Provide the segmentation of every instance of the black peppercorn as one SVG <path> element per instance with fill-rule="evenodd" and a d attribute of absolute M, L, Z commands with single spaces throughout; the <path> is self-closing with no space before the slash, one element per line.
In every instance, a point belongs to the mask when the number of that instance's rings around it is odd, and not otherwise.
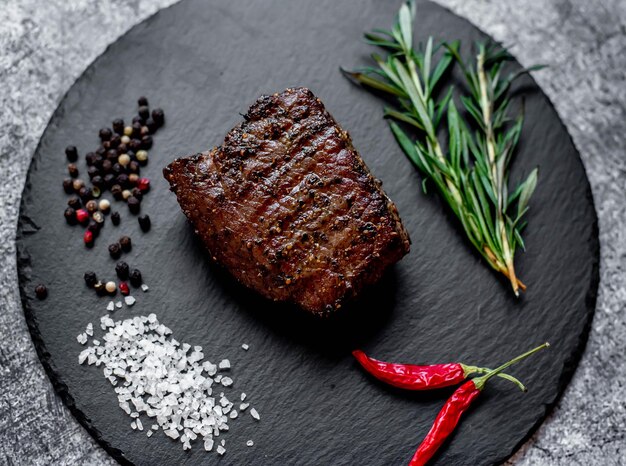
<path fill-rule="evenodd" d="M 138 219 L 139 224 L 142 231 L 145 232 L 149 231 L 151 227 L 151 222 L 150 218 L 147 214 L 145 215 L 139 216 Z"/>
<path fill-rule="evenodd" d="M 123 252 L 127 252 L 131 251 L 132 247 L 132 242 L 130 237 L 126 236 L 122 236 L 119 240 L 119 245 L 120 245 Z"/>
<path fill-rule="evenodd" d="M 141 201 L 143 197 L 143 193 L 142 192 L 139 188 L 136 187 L 131 190 L 131 192 L 132 196 L 136 198 L 140 201 Z"/>
<path fill-rule="evenodd" d="M 141 149 L 142 144 L 140 139 L 134 138 L 129 142 L 128 147 L 134 152 L 135 152 Z"/>
<path fill-rule="evenodd" d="M 100 173 L 99 172 L 98 168 L 92 165 L 88 167 L 87 172 L 88 175 L 90 179 L 94 179 L 92 178 Z"/>
<path fill-rule="evenodd" d="M 129 277 L 129 267 L 127 263 L 123 261 L 121 261 L 116 264 L 116 268 L 115 268 L 117 275 L 120 280 L 127 280 Z"/>
<path fill-rule="evenodd" d="M 91 199 L 91 191 L 88 187 L 84 186 L 81 186 L 77 193 L 78 195 L 81 199 L 83 203 L 85 203 Z"/>
<path fill-rule="evenodd" d="M 100 146 L 95 152 L 96 154 L 102 156 L 106 153 L 106 149 L 102 146 Z"/>
<path fill-rule="evenodd" d="M 115 149 L 110 149 L 106 152 L 106 156 L 107 160 L 111 161 L 111 163 L 116 163 L 118 157 L 117 150 Z"/>
<path fill-rule="evenodd" d="M 116 184 L 118 184 L 123 188 L 127 188 L 129 185 L 129 176 L 124 173 L 122 173 L 117 176 L 116 180 Z"/>
<path fill-rule="evenodd" d="M 112 124 L 113 130 L 116 134 L 122 135 L 124 131 L 124 122 L 122 119 L 118 118 L 118 119 L 113 120 Z"/>
<path fill-rule="evenodd" d="M 129 280 L 131 284 L 135 287 L 139 287 L 142 283 L 142 277 L 141 272 L 137 269 L 132 269 L 130 272 L 129 276 Z"/>
<path fill-rule="evenodd" d="M 128 149 L 128 148 L 127 144 L 123 143 L 121 143 L 117 148 L 117 154 L 120 155 L 127 153 Z"/>
<path fill-rule="evenodd" d="M 138 109 L 138 114 L 141 119 L 146 120 L 150 117 L 150 111 L 148 106 L 146 105 L 141 105 Z"/>
<path fill-rule="evenodd" d="M 89 231 L 94 235 L 92 236 L 97 237 L 101 229 L 102 225 L 92 219 L 90 219 L 87 228 L 88 232 Z"/>
<path fill-rule="evenodd" d="M 109 188 L 110 188 L 115 184 L 116 180 L 116 176 L 114 174 L 108 173 L 110 174 L 105 175 L 104 180 L 104 184 Z"/>
<path fill-rule="evenodd" d="M 92 198 L 92 193 L 91 189 L 85 186 L 84 186 L 79 189 L 78 194 L 80 198 L 81 198 L 83 202 L 86 202 Z"/>
<path fill-rule="evenodd" d="M 73 193 L 74 189 L 73 184 L 73 180 L 69 178 L 63 180 L 63 188 L 66 193 L 69 194 Z"/>
<path fill-rule="evenodd" d="M 89 166 L 94 165 L 96 159 L 96 155 L 94 152 L 90 152 L 85 155 L 86 164 Z"/>
<path fill-rule="evenodd" d="M 140 209 L 140 200 L 133 196 L 130 196 L 127 200 L 127 202 L 129 209 L 132 214 L 136 214 L 139 213 Z"/>
<path fill-rule="evenodd" d="M 110 255 L 113 259 L 117 259 L 120 257 L 122 250 L 121 252 L 121 247 L 119 243 L 113 243 L 108 246 L 108 250 Z"/>
<path fill-rule="evenodd" d="M 115 173 L 113 174 L 118 175 L 124 172 L 124 168 L 121 164 L 117 163 L 114 163 L 112 167 L 112 173 Z"/>
<path fill-rule="evenodd" d="M 97 282 L 97 278 L 95 273 L 91 271 L 89 271 L 84 273 L 84 279 L 86 284 L 89 288 L 93 288 L 95 286 Z"/>
<path fill-rule="evenodd" d="M 36 296 L 39 300 L 43 300 L 47 297 L 48 291 L 47 293 L 47 288 L 42 284 L 40 284 L 36 286 L 35 291 Z"/>
<path fill-rule="evenodd" d="M 134 122 L 132 125 L 132 129 L 131 138 L 139 138 L 141 134 L 141 130 L 142 124 L 139 122 Z"/>
<path fill-rule="evenodd" d="M 79 171 L 77 167 L 74 163 L 69 163 L 67 169 L 68 167 L 68 172 L 70 176 L 70 177 L 74 178 L 78 177 L 79 173 Z"/>
<path fill-rule="evenodd" d="M 150 131 L 148 127 L 144 125 L 141 129 L 141 136 L 147 135 L 150 134 Z"/>
<path fill-rule="evenodd" d="M 73 207 L 69 207 L 65 209 L 64 216 L 68 224 L 73 225 L 75 225 L 77 221 L 76 216 L 76 211 Z"/>
<path fill-rule="evenodd" d="M 151 136 L 150 135 L 146 135 L 142 137 L 141 142 L 141 148 L 145 150 L 147 150 L 151 148 L 153 144 L 153 140 Z"/>
<path fill-rule="evenodd" d="M 96 154 L 94 157 L 94 163 L 93 165 L 99 169 L 102 169 L 102 166 L 103 162 L 105 159 L 102 155 Z"/>
<path fill-rule="evenodd" d="M 117 148 L 121 143 L 121 138 L 118 134 L 114 134 L 116 135 L 113 135 L 110 141 L 111 148 Z"/>
<path fill-rule="evenodd" d="M 149 105 L 148 100 L 145 96 L 140 96 L 138 100 L 138 105 L 141 106 L 147 106 Z"/>
<path fill-rule="evenodd" d="M 152 134 L 156 132 L 158 128 L 158 126 L 156 122 L 151 118 L 148 118 L 146 121 L 146 125 L 148 128 L 150 134 Z"/>
<path fill-rule="evenodd" d="M 98 175 L 92 178 L 92 184 L 97 187 L 101 189 L 104 188 L 105 184 L 105 183 L 102 177 Z"/>
<path fill-rule="evenodd" d="M 100 281 L 98 281 L 94 286 L 94 288 L 96 292 L 99 296 L 103 296 L 107 294 L 107 291 L 104 284 Z"/>
<path fill-rule="evenodd" d="M 160 127 L 164 124 L 164 113 L 163 109 L 159 108 L 155 108 L 152 112 L 152 118 L 156 124 Z"/>
<path fill-rule="evenodd" d="M 66 157 L 69 162 L 76 162 L 78 158 L 78 154 L 77 149 L 75 146 L 67 146 L 65 150 Z"/>
<path fill-rule="evenodd" d="M 108 173 L 111 171 L 113 164 L 114 163 L 107 159 L 102 161 L 102 170 L 104 173 Z"/>
<path fill-rule="evenodd" d="M 111 129 L 107 128 L 101 128 L 99 132 L 99 136 L 102 141 L 106 141 L 110 140 L 112 136 L 112 132 Z"/>
<path fill-rule="evenodd" d="M 122 191 L 123 191 L 121 186 L 117 184 L 116 184 L 111 187 L 110 191 L 114 198 L 119 201 L 123 199 Z"/>
<path fill-rule="evenodd" d="M 79 198 L 77 197 L 73 197 L 68 200 L 68 206 L 74 209 L 78 209 L 80 208 L 82 204 Z"/>
<path fill-rule="evenodd" d="M 111 213 L 111 220 L 114 226 L 118 226 L 120 224 L 120 220 L 121 220 L 119 212 L 115 211 Z"/>
<path fill-rule="evenodd" d="M 139 174 L 140 170 L 140 166 L 138 162 L 136 160 L 132 160 L 129 164 L 128 166 L 128 170 L 132 173 Z"/>

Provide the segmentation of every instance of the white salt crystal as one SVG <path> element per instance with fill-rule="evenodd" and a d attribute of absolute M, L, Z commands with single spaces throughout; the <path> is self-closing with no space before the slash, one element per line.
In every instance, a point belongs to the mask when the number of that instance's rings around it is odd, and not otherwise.
<path fill-rule="evenodd" d="M 254 444 L 253 440 L 248 440 L 246 443 L 246 444 L 248 447 L 252 447 Z"/>
<path fill-rule="evenodd" d="M 219 367 L 203 359 L 202 347 L 176 341 L 171 335 L 172 331 L 159 322 L 155 314 L 118 321 L 114 321 L 109 315 L 101 316 L 100 322 L 105 335 L 78 354 L 79 364 L 102 366 L 104 375 L 114 387 L 120 408 L 132 418 L 131 429 L 149 432 L 145 433 L 149 437 L 160 428 L 172 439 L 179 439 L 184 450 L 191 449 L 191 443 L 201 437 L 208 452 L 213 450 L 214 438 L 229 430 L 229 421 L 240 416 L 223 392 L 213 396 L 213 384 L 221 382 L 224 387 L 234 384 L 232 378 L 220 375 L 213 379 Z M 156 421 L 149 429 L 145 429 L 139 417 L 141 412 Z M 228 358 L 219 363 L 220 370 L 231 368 Z M 226 452 L 223 439 L 217 450 L 220 455 Z M 88 340 L 86 331 L 80 339 Z M 253 417 L 258 420 L 258 413 L 254 410 Z M 248 404 L 242 403 L 240 409 L 245 409 Z M 245 394 L 241 394 L 241 401 L 245 399 Z M 90 330 L 93 337 L 93 326 Z"/>
<path fill-rule="evenodd" d="M 260 420 L 260 416 L 255 408 L 252 408 L 250 411 L 251 416 L 256 420 Z"/>
<path fill-rule="evenodd" d="M 143 292 L 147 292 L 149 289 L 149 288 L 146 284 L 142 284 L 141 287 L 141 288 Z"/>
<path fill-rule="evenodd" d="M 79 364 L 81 364 L 82 365 L 85 361 L 90 353 L 90 349 L 89 348 L 84 350 L 79 354 L 78 359 Z"/>
<path fill-rule="evenodd" d="M 93 336 L 93 325 L 92 323 L 88 323 L 85 330 L 86 335 L 91 336 Z"/>
<path fill-rule="evenodd" d="M 247 395 L 245 395 L 247 394 L 242 392 L 240 396 L 241 401 L 244 401 L 245 400 Z"/>
<path fill-rule="evenodd" d="M 124 300 L 127 306 L 132 306 L 135 304 L 136 300 L 134 297 L 129 295 L 124 297 Z"/>
<path fill-rule="evenodd" d="M 87 343 L 88 339 L 86 333 L 80 333 L 76 338 L 78 342 L 79 343 L 83 345 Z"/>
<path fill-rule="evenodd" d="M 175 429 L 165 430 L 164 432 L 167 436 L 173 439 L 177 439 L 179 436 L 178 431 Z"/>
<path fill-rule="evenodd" d="M 242 411 L 243 411 L 247 409 L 249 405 L 249 403 L 241 403 L 239 408 L 241 412 Z"/>
<path fill-rule="evenodd" d="M 115 305 L 113 301 L 110 301 L 107 306 L 107 311 L 113 311 Z"/>
<path fill-rule="evenodd" d="M 249 349 L 249 345 L 244 343 L 245 344 L 241 344 L 243 345 L 241 346 L 243 350 L 247 351 Z"/>
<path fill-rule="evenodd" d="M 121 301 L 118 301 L 115 303 L 115 307 L 119 309 L 122 308 L 122 303 Z"/>

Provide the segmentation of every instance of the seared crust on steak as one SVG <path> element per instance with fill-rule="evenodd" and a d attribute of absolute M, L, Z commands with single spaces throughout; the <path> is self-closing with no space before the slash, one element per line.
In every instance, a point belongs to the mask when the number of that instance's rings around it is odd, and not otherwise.
<path fill-rule="evenodd" d="M 263 96 L 251 106 L 242 123 L 229 132 L 222 146 L 194 156 L 177 159 L 163 170 L 183 210 L 215 260 L 227 268 L 240 282 L 273 300 L 292 302 L 313 313 L 320 314 L 339 308 L 347 300 L 355 297 L 365 287 L 377 281 L 388 266 L 400 260 L 410 250 L 410 240 L 394 205 L 385 194 L 355 149 L 347 132 L 343 131 L 317 98 L 306 88 L 290 88 L 278 94 Z"/>

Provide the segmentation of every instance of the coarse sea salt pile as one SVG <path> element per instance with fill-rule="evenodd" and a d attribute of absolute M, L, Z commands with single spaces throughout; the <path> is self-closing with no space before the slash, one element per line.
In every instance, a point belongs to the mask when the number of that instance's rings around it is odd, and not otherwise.
<path fill-rule="evenodd" d="M 130 425 L 133 430 L 146 431 L 148 438 L 160 429 L 170 438 L 181 442 L 184 450 L 191 449 L 191 442 L 201 438 L 206 451 L 211 451 L 217 442 L 216 452 L 222 456 L 226 451 L 224 438 L 218 442 L 216 438 L 229 429 L 228 421 L 238 418 L 239 414 L 233 402 L 229 400 L 222 390 L 233 385 L 233 378 L 217 372 L 230 371 L 231 365 L 229 359 L 224 359 L 217 365 L 205 360 L 201 347 L 178 342 L 171 335 L 173 331 L 159 322 L 155 314 L 140 316 L 116 322 L 106 314 L 100 320 L 102 330 L 106 332 L 99 340 L 95 339 L 78 356 L 79 364 L 102 366 L 104 375 L 115 388 L 120 408 L 133 419 Z M 157 422 L 146 428 L 140 419 L 140 412 Z M 93 324 L 88 324 L 86 332 L 79 336 L 82 345 L 83 335 L 93 337 Z M 253 407 L 249 412 L 256 421 L 261 420 L 258 413 Z M 241 403 L 238 411 L 244 411 L 250 404 Z M 247 395 L 242 392 L 239 398 L 243 402 Z M 245 445 L 252 446 L 253 442 L 249 440 Z"/>

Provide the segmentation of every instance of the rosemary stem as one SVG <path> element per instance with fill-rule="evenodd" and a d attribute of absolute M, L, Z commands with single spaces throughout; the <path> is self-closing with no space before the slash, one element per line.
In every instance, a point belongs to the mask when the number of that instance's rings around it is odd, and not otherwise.
<path fill-rule="evenodd" d="M 480 89 L 480 99 L 483 119 L 486 136 L 486 142 L 487 150 L 491 172 L 492 183 L 494 192 L 497 198 L 496 213 L 496 224 L 502 247 L 502 252 L 506 274 L 510 281 L 515 295 L 519 296 L 519 286 L 514 267 L 513 258 L 506 231 L 506 225 L 504 217 L 502 193 L 504 181 L 500 175 L 496 161 L 496 146 L 492 123 L 492 102 L 489 96 L 487 85 L 487 79 L 484 66 L 485 62 L 485 52 L 482 48 L 477 57 L 477 71 Z"/>

